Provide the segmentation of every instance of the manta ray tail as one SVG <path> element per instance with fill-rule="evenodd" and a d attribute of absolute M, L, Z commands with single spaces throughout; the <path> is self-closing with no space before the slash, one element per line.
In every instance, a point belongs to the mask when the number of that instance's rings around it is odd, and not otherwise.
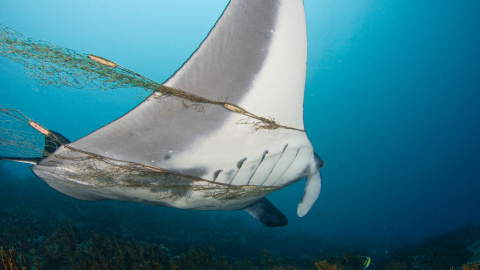
<path fill-rule="evenodd" d="M 32 164 L 36 165 L 39 161 L 40 163 L 41 158 L 31 158 L 13 157 L 0 157 L 0 160 L 4 160 L 18 162 L 23 163 Z"/>
<path fill-rule="evenodd" d="M 286 216 L 273 205 L 269 200 L 265 198 L 261 198 L 248 206 L 243 210 L 247 211 L 247 212 L 266 226 L 271 227 L 275 227 L 284 226 L 288 224 L 288 220 Z"/>

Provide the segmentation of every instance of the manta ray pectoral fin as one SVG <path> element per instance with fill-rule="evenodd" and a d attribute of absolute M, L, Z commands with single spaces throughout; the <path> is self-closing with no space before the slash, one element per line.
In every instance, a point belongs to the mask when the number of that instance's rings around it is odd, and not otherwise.
<path fill-rule="evenodd" d="M 270 227 L 275 227 L 284 226 L 288 224 L 288 220 L 286 216 L 272 204 L 269 200 L 265 198 L 261 198 L 243 209 L 251 215 L 258 220 L 264 225 Z"/>
<path fill-rule="evenodd" d="M 317 171 L 316 172 L 310 175 L 307 179 L 307 180 L 305 188 L 304 193 L 298 205 L 297 210 L 297 214 L 300 218 L 301 217 L 305 216 L 311 208 L 317 199 L 320 193 L 321 187 L 321 180 L 320 173 L 321 172 Z"/>

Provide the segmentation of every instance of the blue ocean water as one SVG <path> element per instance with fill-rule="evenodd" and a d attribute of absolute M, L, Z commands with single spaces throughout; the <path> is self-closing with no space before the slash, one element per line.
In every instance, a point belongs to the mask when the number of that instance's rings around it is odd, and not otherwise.
<path fill-rule="evenodd" d="M 233 218 L 247 228 L 234 227 L 235 233 L 269 235 L 318 237 L 347 246 L 355 243 L 380 250 L 415 242 L 466 224 L 480 224 L 480 62 L 480 3 L 476 1 L 417 1 L 403 0 L 379 1 L 361 0 L 329 1 L 305 0 L 309 51 L 304 110 L 305 126 L 316 151 L 324 160 L 322 193 L 310 213 L 304 218 L 296 217 L 296 206 L 303 192 L 304 180 L 271 195 L 269 199 L 289 217 L 289 226 L 281 228 L 264 228 L 244 212 L 210 213 L 175 210 L 157 210 L 159 215 L 167 214 L 173 221 L 194 219 Z M 229 1 L 212 0 L 142 1 L 40 1 L 20 0 L 0 3 L 0 22 L 35 40 L 46 40 L 57 45 L 105 57 L 158 82 L 163 82 L 180 67 L 205 37 Z M 119 117 L 141 101 L 132 90 L 90 91 L 39 86 L 34 79 L 27 79 L 22 66 L 4 58 L 0 58 L 0 106 L 19 110 L 48 128 L 60 132 L 72 141 L 80 138 Z M 16 188 L 28 187 L 33 177 L 27 165 L 2 162 L 3 174 L 17 176 Z M 145 207 L 118 202 L 118 207 L 134 212 Z M 89 203 L 84 206 L 102 213 L 103 203 Z M 168 221 L 148 226 L 148 232 L 153 233 L 155 225 L 167 226 Z M 56 197 L 60 203 L 74 198 Z M 157 211 L 148 207 L 150 215 Z"/>

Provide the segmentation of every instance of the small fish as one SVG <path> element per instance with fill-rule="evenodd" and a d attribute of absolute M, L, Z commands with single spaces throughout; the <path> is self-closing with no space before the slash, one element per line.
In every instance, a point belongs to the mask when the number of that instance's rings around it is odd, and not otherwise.
<path fill-rule="evenodd" d="M 366 269 L 370 266 L 371 260 L 371 258 L 367 256 L 361 256 L 365 258 L 364 267 L 364 269 Z"/>

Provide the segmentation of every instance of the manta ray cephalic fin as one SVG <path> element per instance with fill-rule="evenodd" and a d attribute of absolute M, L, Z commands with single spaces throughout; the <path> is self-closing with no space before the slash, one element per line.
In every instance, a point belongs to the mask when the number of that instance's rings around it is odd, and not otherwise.
<path fill-rule="evenodd" d="M 307 180 L 305 188 L 304 193 L 298 205 L 297 210 L 297 216 L 301 217 L 305 216 L 311 208 L 317 199 L 320 193 L 321 187 L 321 180 L 320 173 L 321 172 L 317 171 L 311 175 L 307 177 Z"/>

